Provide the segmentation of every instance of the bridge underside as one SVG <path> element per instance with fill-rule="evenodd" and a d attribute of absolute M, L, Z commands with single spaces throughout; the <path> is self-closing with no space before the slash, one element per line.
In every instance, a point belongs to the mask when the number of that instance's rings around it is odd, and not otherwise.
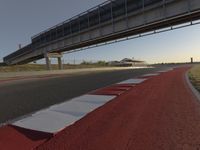
<path fill-rule="evenodd" d="M 13 64 L 11 65 L 15 65 L 18 64 L 16 65 L 21 65 L 25 64 L 36 61 L 37 60 L 43 59 L 45 57 L 43 55 L 39 55 L 37 56 L 31 57 L 22 61 L 19 62 L 15 64 Z"/>
<path fill-rule="evenodd" d="M 129 11 L 127 4 L 134 1 L 126 0 L 117 0 L 99 6 L 91 10 L 87 11 L 87 14 L 82 14 L 70 20 L 39 34 L 32 38 L 32 43 L 16 52 L 4 58 L 4 62 L 10 65 L 15 64 L 27 63 L 33 61 L 43 58 L 50 53 L 55 53 L 70 52 L 75 50 L 81 48 L 97 44 L 111 41 L 123 38 L 161 29 L 193 21 L 200 19 L 200 0 L 146 0 L 140 1 L 143 4 L 133 11 Z M 107 21 L 102 21 L 103 18 L 101 12 L 103 7 L 108 13 L 110 17 Z M 98 21 L 95 26 L 90 18 L 90 16 L 95 14 L 97 12 L 98 15 L 96 17 Z M 65 35 L 65 28 L 67 24 L 70 24 L 69 29 L 71 32 Z M 115 18 L 115 14 L 121 10 L 121 6 L 123 6 L 123 12 Z M 118 11 L 115 6 L 115 2 L 119 4 L 119 1 L 124 3 L 118 7 Z M 78 22 L 78 27 L 76 31 L 73 27 L 74 22 Z M 53 32 L 57 34 L 54 34 L 60 36 L 54 36 Z M 82 26 L 87 24 L 84 29 Z M 85 18 L 87 21 L 83 22 Z"/>

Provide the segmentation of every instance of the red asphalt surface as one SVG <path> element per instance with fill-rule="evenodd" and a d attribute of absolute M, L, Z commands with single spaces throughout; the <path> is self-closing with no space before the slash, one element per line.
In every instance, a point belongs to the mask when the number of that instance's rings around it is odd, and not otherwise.
<path fill-rule="evenodd" d="M 11 125 L 7 125 L 0 128 L 0 150 L 30 150 L 45 142 L 45 141 L 49 139 L 53 136 L 52 134 L 36 131 L 25 129 L 17 127 Z"/>
<path fill-rule="evenodd" d="M 85 117 L 55 135 L 36 131 L 29 130 L 9 125 L 0 128 L 0 150 L 13 150 L 17 149 L 24 150 L 28 150 L 32 149 L 39 150 L 200 150 L 200 103 L 187 84 L 185 78 L 185 74 L 189 67 L 185 67 L 183 68 L 178 68 L 174 70 L 157 76 L 149 77 L 149 79 L 142 83 L 134 86 L 130 85 L 114 85 L 91 92 L 94 94 L 105 94 L 118 95 L 118 97 L 101 107 L 85 116 Z"/>
<path fill-rule="evenodd" d="M 97 95 L 113 95 L 118 96 L 124 93 L 125 92 L 126 92 L 132 88 L 132 86 L 130 85 L 114 85 L 107 87 L 96 90 L 91 92 L 90 94 Z"/>
<path fill-rule="evenodd" d="M 57 134 L 52 138 L 47 141 L 36 148 L 38 150 L 196 150 L 200 149 L 200 103 L 189 88 L 186 82 L 184 75 L 189 68 L 179 68 L 169 72 L 154 77 L 150 77 L 149 79 L 142 83 L 133 87 L 128 91 L 122 94 L 112 101 L 106 104 Z"/>

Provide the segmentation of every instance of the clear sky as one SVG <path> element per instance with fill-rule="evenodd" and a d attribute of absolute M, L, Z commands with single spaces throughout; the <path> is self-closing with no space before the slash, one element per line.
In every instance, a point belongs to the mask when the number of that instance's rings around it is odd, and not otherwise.
<path fill-rule="evenodd" d="M 14 51 L 18 48 L 18 44 L 22 44 L 24 46 L 31 42 L 31 36 L 36 34 L 65 20 L 70 18 L 92 7 L 105 1 L 106 0 L 0 0 L 0 62 L 4 56 Z M 182 62 L 189 61 L 191 56 L 196 61 L 200 61 L 200 25 L 193 26 L 176 30 L 140 38 L 105 46 L 65 55 L 64 58 L 66 60 L 86 60 L 90 61 L 101 60 L 119 60 L 125 57 L 133 57 L 136 59 L 144 60 L 149 63 L 172 62 Z"/>

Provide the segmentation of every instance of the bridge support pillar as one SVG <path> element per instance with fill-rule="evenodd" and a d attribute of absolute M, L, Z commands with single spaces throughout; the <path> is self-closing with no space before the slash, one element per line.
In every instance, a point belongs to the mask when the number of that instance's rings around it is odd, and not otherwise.
<path fill-rule="evenodd" d="M 47 70 L 51 70 L 52 69 L 51 66 L 51 62 L 50 58 L 57 58 L 58 62 L 58 67 L 61 71 L 63 68 L 63 66 L 61 58 L 62 58 L 62 53 L 46 53 L 45 56 L 46 62 L 46 66 Z"/>
<path fill-rule="evenodd" d="M 62 62 L 61 57 L 58 57 L 58 62 L 59 70 L 62 70 L 63 69 L 63 65 Z"/>
<path fill-rule="evenodd" d="M 51 70 L 51 62 L 49 57 L 47 56 L 45 56 L 46 62 L 46 68 L 47 70 Z"/>

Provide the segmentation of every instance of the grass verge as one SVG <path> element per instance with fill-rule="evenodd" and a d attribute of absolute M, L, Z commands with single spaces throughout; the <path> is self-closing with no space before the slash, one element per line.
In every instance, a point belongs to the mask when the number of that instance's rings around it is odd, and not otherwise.
<path fill-rule="evenodd" d="M 194 87 L 200 92 L 200 65 L 196 65 L 190 69 L 188 73 L 189 78 Z"/>
<path fill-rule="evenodd" d="M 24 64 L 26 65 L 22 65 L 6 66 L 0 66 L 0 72 L 12 72 L 29 71 L 45 71 L 46 69 L 46 65 L 42 64 Z M 64 66 L 63 64 L 63 69 L 73 69 L 90 68 L 94 68 L 105 67 L 109 67 L 108 65 L 98 64 L 83 64 L 75 65 L 65 64 Z M 53 65 L 51 65 L 52 69 L 53 70 L 58 70 L 58 65 L 51 64 Z"/>

